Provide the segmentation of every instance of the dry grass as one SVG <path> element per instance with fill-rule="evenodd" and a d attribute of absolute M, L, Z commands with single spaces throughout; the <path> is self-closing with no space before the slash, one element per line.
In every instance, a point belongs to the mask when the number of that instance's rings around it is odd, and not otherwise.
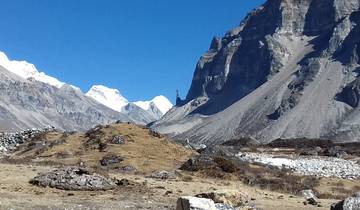
<path fill-rule="evenodd" d="M 298 195 L 302 190 L 309 189 L 315 189 L 319 184 L 319 180 L 314 177 L 307 177 L 295 175 L 291 172 L 285 169 L 280 169 L 273 167 L 269 167 L 258 165 L 251 164 L 234 160 L 230 158 L 217 156 L 215 157 L 212 165 L 196 165 L 197 169 L 192 171 L 197 171 L 197 174 L 203 177 L 232 180 L 241 180 L 245 184 L 251 186 L 260 188 L 264 190 L 277 191 L 275 192 L 288 193 Z"/>
<path fill-rule="evenodd" d="M 56 165 L 76 165 L 81 162 L 90 167 L 98 167 L 102 158 L 108 154 L 114 154 L 123 157 L 124 161 L 111 165 L 102 169 L 117 169 L 123 166 L 131 165 L 135 167 L 139 173 L 150 173 L 156 170 L 172 170 L 178 167 L 193 155 L 193 152 L 177 144 L 162 136 L 157 136 L 144 127 L 131 124 L 115 124 L 110 126 L 100 126 L 93 129 L 84 134 L 80 133 L 74 133 L 66 134 L 54 132 L 19 147 L 18 151 L 13 154 L 8 158 L 8 162 L 22 160 L 21 162 L 30 161 L 39 163 L 43 163 L 47 162 Z M 114 136 L 122 136 L 126 140 L 124 144 L 112 144 L 112 140 Z"/>

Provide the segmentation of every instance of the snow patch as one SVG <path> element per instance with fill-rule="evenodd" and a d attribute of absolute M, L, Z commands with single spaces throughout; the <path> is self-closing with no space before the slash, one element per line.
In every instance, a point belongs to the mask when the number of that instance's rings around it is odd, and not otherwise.
<path fill-rule="evenodd" d="M 165 96 L 159 95 L 161 96 L 157 96 L 150 101 L 140 101 L 134 102 L 134 104 L 147 111 L 149 111 L 151 107 L 151 103 L 152 103 L 161 111 L 163 115 L 170 110 L 173 106 L 173 105 Z"/>

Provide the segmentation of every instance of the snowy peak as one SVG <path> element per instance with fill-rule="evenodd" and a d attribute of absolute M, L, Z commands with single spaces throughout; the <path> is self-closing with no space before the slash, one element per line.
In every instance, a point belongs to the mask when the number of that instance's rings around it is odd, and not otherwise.
<path fill-rule="evenodd" d="M 2 66 L 9 71 L 25 79 L 33 78 L 38 81 L 54 86 L 58 88 L 60 88 L 66 83 L 64 83 L 53 77 L 47 75 L 43 72 L 39 72 L 34 65 L 25 61 L 22 61 L 10 60 L 5 53 L 0 51 L 0 66 Z"/>
<path fill-rule="evenodd" d="M 86 94 L 87 96 L 92 98 L 99 102 L 100 103 L 116 111 L 121 112 L 122 108 L 126 106 L 129 103 L 127 99 L 123 97 L 117 89 L 112 89 L 102 85 L 94 85 Z"/>
<path fill-rule="evenodd" d="M 120 93 L 117 89 L 113 89 L 102 85 L 94 85 L 86 94 L 87 96 L 93 98 L 98 102 L 110 108 L 119 112 L 123 112 L 124 113 L 128 111 L 125 107 L 130 104 L 132 106 L 136 106 L 140 108 L 145 111 L 152 116 L 157 119 L 161 118 L 167 111 L 173 107 L 172 103 L 164 96 L 161 95 L 156 97 L 149 101 L 144 101 L 130 102 L 124 97 Z"/>
<path fill-rule="evenodd" d="M 135 104 L 145 110 L 150 110 L 153 104 L 157 109 L 161 111 L 162 115 L 166 114 L 166 112 L 170 110 L 173 106 L 173 105 L 165 96 L 159 95 L 161 96 L 157 96 L 150 101 L 142 101 L 134 102 Z"/>

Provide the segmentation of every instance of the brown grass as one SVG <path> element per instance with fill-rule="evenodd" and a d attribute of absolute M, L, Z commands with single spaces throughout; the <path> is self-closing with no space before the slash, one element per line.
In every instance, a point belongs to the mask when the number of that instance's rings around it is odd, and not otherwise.
<path fill-rule="evenodd" d="M 178 167 L 193 155 L 193 151 L 187 149 L 182 146 L 171 141 L 165 137 L 154 136 L 149 130 L 139 126 L 125 123 L 126 124 L 116 124 L 109 126 L 99 126 L 89 131 L 84 134 L 80 133 L 67 133 L 66 135 L 54 132 L 46 135 L 41 138 L 21 146 L 18 151 L 11 155 L 8 159 L 16 160 L 20 160 L 27 156 L 27 159 L 21 162 L 47 162 L 55 163 L 53 165 L 77 165 L 80 160 L 84 162 L 86 166 L 93 167 L 99 166 L 101 159 L 107 154 L 114 154 L 123 157 L 124 161 L 102 169 L 107 169 L 118 168 L 122 166 L 129 165 L 136 167 L 138 172 L 143 173 L 150 173 L 157 170 L 172 170 Z M 127 139 L 124 144 L 119 145 L 110 143 L 114 136 L 123 136 Z M 38 146 L 45 142 L 47 146 Z"/>

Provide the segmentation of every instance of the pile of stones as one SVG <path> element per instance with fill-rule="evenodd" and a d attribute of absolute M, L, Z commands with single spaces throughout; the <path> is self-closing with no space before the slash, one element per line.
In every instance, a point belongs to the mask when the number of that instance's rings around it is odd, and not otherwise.
<path fill-rule="evenodd" d="M 24 131 L 13 133 L 0 132 L 0 152 L 4 153 L 10 151 L 14 149 L 21 144 L 22 144 L 29 141 L 33 138 L 41 134 L 50 132 L 55 131 L 55 127 L 51 126 L 48 126 L 41 129 L 28 129 Z"/>
<path fill-rule="evenodd" d="M 110 178 L 104 175 L 101 175 L 89 169 L 78 167 L 62 167 L 64 168 L 59 168 L 49 172 L 40 174 L 31 180 L 30 179 L 30 183 L 37 186 L 55 188 L 63 190 L 82 190 L 87 191 L 106 190 L 110 190 L 116 188 L 117 184 Z"/>
<path fill-rule="evenodd" d="M 356 179 L 360 178 L 360 165 L 353 161 L 339 158 L 331 157 L 322 157 L 318 156 L 310 157 L 310 156 L 294 158 L 279 158 L 269 154 L 265 154 L 245 152 L 241 152 L 236 156 L 239 160 L 252 163 L 256 163 L 264 165 L 269 165 L 274 166 L 280 168 L 286 168 L 291 170 L 298 174 L 311 176 L 324 177 L 335 177 L 345 179 Z"/>

